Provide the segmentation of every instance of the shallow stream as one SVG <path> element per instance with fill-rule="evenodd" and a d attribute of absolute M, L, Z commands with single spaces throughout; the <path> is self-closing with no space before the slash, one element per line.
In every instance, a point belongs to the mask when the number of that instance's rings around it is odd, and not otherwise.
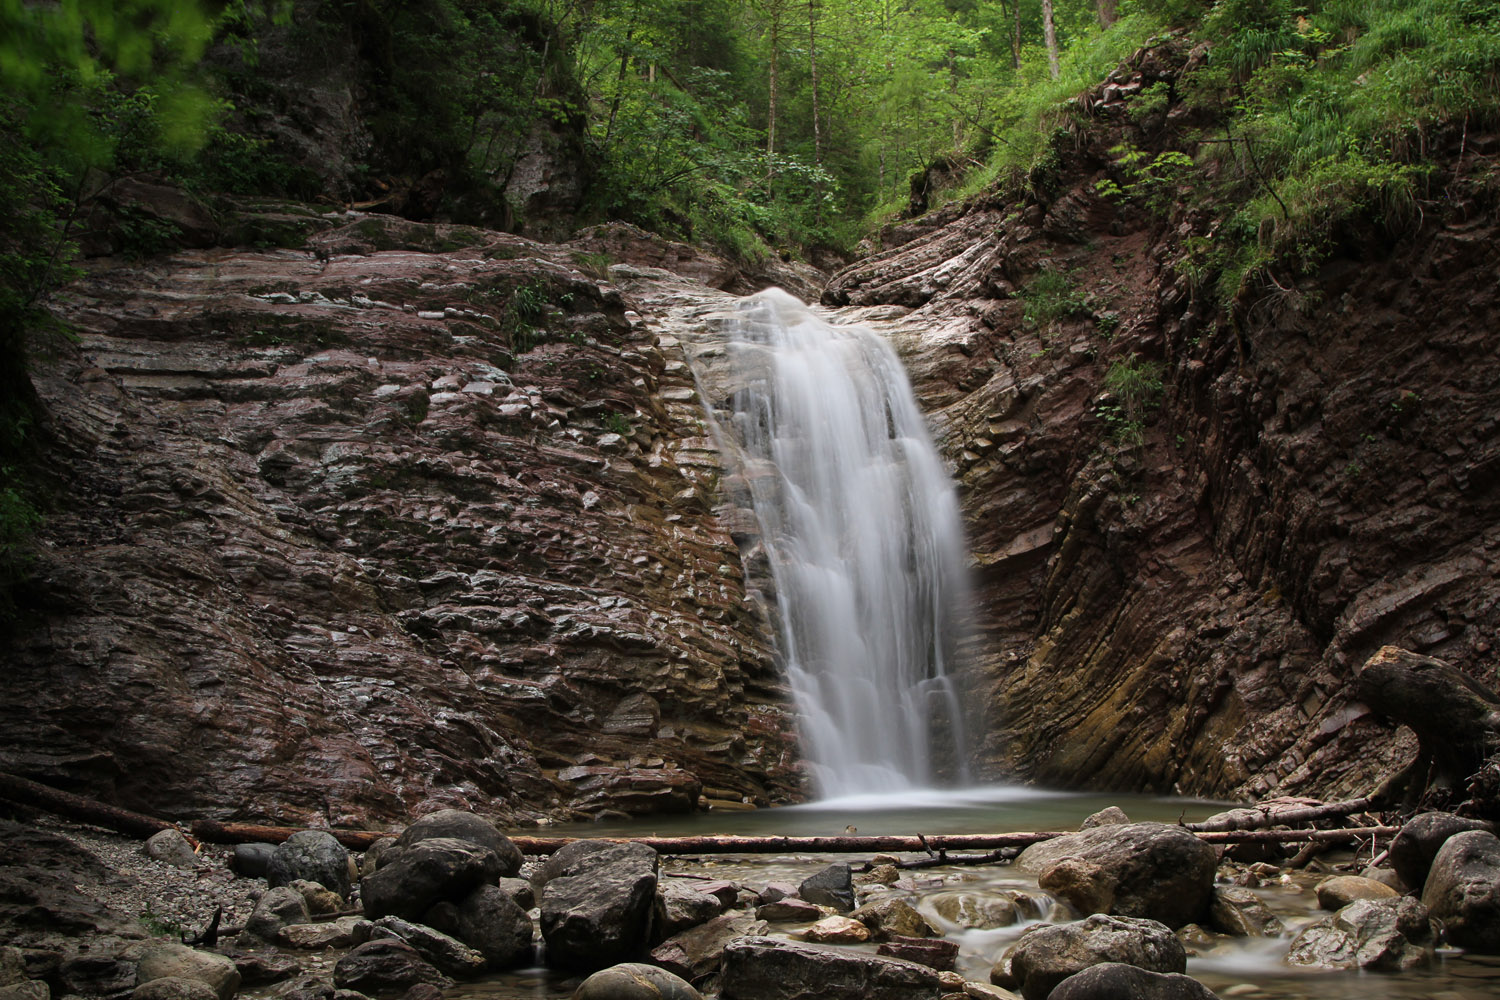
<path fill-rule="evenodd" d="M 1119 805 L 1134 821 L 1194 822 L 1223 809 L 1223 804 L 1142 796 L 1056 793 L 1017 787 L 837 800 L 795 807 L 554 828 L 549 833 L 588 837 L 709 834 L 768 835 L 839 835 L 852 825 L 861 834 L 940 834 L 1076 829 L 1085 817 L 1109 805 Z M 1294 970 L 1281 961 L 1298 929 L 1322 915 L 1311 888 L 1325 873 L 1311 870 L 1254 890 L 1288 927 L 1287 937 L 1268 939 L 1225 939 L 1210 951 L 1189 958 L 1187 971 L 1222 997 L 1261 1000 L 1369 1000 L 1373 998 L 1452 1000 L 1493 1000 L 1500 995 L 1500 958 L 1442 952 L 1431 970 L 1399 974 Z M 957 970 L 968 979 L 987 983 L 992 963 L 1029 924 L 989 930 L 965 930 L 938 918 L 928 900 L 939 891 L 985 892 L 1013 889 L 1039 894 L 1035 881 L 1006 865 L 940 867 L 908 871 L 895 890 L 913 899 L 925 916 L 961 945 Z M 689 873 L 733 880 L 757 890 L 770 881 L 799 881 L 835 860 L 846 860 L 857 866 L 870 859 L 862 855 L 806 855 L 663 857 L 661 873 Z M 579 981 L 540 968 L 462 985 L 449 1000 L 560 1000 L 569 996 Z M 1352 861 L 1351 853 L 1328 853 L 1316 862 L 1331 868 Z M 771 924 L 770 934 L 788 937 L 802 925 Z"/>

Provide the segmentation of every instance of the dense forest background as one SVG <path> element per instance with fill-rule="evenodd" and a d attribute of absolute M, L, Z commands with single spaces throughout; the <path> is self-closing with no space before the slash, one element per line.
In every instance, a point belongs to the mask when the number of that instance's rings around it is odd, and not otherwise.
<path fill-rule="evenodd" d="M 0 1 L 0 542 L 0 578 L 18 579 L 39 505 L 23 474 L 37 421 L 23 359 L 54 333 L 44 305 L 82 256 L 104 253 L 144 258 L 183 242 L 182 229 L 120 194 L 128 181 L 166 185 L 208 213 L 232 212 L 235 199 L 278 198 L 561 237 L 586 222 L 621 219 L 752 262 L 774 254 L 836 267 L 879 240 L 882 225 L 948 201 L 1022 188 L 1041 193 L 1085 115 L 1080 96 L 1151 39 L 1176 32 L 1202 47 L 1183 79 L 1132 96 L 1129 110 L 1139 141 L 1118 146 L 1106 195 L 1163 219 L 1206 211 L 1218 220 L 1186 255 L 1206 291 L 1229 303 L 1272 260 L 1313 267 L 1341 218 L 1371 216 L 1394 233 L 1411 222 L 1433 149 L 1494 124 L 1500 91 L 1500 0 L 445 0 L 237 0 L 196 4 L 153 0 Z"/>

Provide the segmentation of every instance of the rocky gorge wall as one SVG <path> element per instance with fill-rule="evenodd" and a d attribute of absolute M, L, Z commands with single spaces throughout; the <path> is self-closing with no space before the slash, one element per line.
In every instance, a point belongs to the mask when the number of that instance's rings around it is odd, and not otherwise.
<path fill-rule="evenodd" d="M 55 497 L 0 687 L 0 768 L 150 813 L 360 827 L 405 817 L 428 800 L 475 807 L 510 821 L 696 809 L 704 798 L 739 808 L 794 796 L 798 785 L 783 686 L 773 664 L 768 630 L 746 597 L 736 548 L 711 507 L 719 468 L 680 346 L 665 345 L 598 271 L 611 254 L 667 264 L 722 286 L 739 278 L 724 262 L 617 226 L 564 248 L 466 227 L 422 226 L 388 217 L 260 205 L 245 224 L 297 249 L 192 249 L 139 264 L 102 258 L 57 306 L 79 337 L 39 362 L 33 379 L 47 410 Z"/>
<path fill-rule="evenodd" d="M 1327 233 L 1332 249 L 1313 274 L 1270 276 L 1224 313 L 1184 264 L 1189 236 L 1213 242 L 1215 219 L 1200 210 L 1169 226 L 1150 212 L 1103 197 L 1095 182 L 1120 179 L 1112 149 L 1124 140 L 1156 153 L 1191 113 L 1179 105 L 1153 124 L 1127 115 L 1130 98 L 1155 82 L 1172 81 L 1194 54 L 1170 45 L 1143 52 L 1081 101 L 1040 195 L 986 197 L 889 230 L 885 250 L 834 276 L 823 300 L 895 323 L 920 394 L 959 480 L 975 557 L 980 606 L 974 648 L 987 770 L 1049 784 L 1225 796 L 1286 792 L 1362 795 L 1413 758 L 1416 741 L 1370 713 L 1353 695 L 1353 671 L 1387 642 L 1446 659 L 1491 685 L 1497 676 L 1493 640 L 1500 617 L 1500 465 L 1497 300 L 1500 137 L 1467 133 L 1444 147 L 1407 230 L 1389 232 L 1372 223 Z M 1165 389 L 1138 446 L 1117 436 L 1120 400 L 1104 384 L 1111 366 L 1158 362 Z M 1072 299 L 1060 317 L 1027 321 L 1041 272 L 1064 275 Z"/>

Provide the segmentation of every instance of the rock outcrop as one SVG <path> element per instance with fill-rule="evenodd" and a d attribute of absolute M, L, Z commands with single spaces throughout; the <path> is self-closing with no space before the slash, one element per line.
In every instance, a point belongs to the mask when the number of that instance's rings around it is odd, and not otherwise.
<path fill-rule="evenodd" d="M 766 625 L 747 601 L 736 545 L 713 511 L 719 467 L 680 347 L 662 343 L 613 288 L 580 270 L 589 253 L 464 227 L 417 225 L 388 217 L 302 212 L 302 250 L 190 250 L 140 266 L 100 260 L 57 307 L 79 339 L 38 364 L 34 380 L 48 411 L 59 502 L 43 532 L 37 575 L 0 684 L 0 768 L 149 812 L 360 828 L 407 816 L 422 802 L 481 807 L 502 820 L 696 808 L 701 788 L 722 799 L 768 802 L 796 794 L 791 728 Z M 616 714 L 625 697 L 653 705 L 625 725 Z"/>

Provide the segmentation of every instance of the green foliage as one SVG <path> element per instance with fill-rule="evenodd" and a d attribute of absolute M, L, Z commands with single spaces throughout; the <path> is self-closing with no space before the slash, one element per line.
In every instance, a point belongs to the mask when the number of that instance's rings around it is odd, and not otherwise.
<path fill-rule="evenodd" d="M 1016 294 L 1024 303 L 1023 319 L 1026 324 L 1050 331 L 1060 319 L 1074 316 L 1088 316 L 1091 311 L 1088 301 L 1079 293 L 1069 275 L 1061 271 L 1050 268 L 1043 268 Z"/>
<path fill-rule="evenodd" d="M 1168 150 L 1153 157 L 1139 149 L 1126 144 L 1110 149 L 1111 154 L 1116 157 L 1115 165 L 1123 183 L 1107 178 L 1096 181 L 1095 188 L 1102 196 L 1113 199 L 1135 201 L 1157 215 L 1168 215 L 1178 199 L 1178 189 L 1188 177 L 1195 164 L 1192 157 L 1180 151 Z"/>
<path fill-rule="evenodd" d="M 633 434 L 634 430 L 628 418 L 622 413 L 611 411 L 604 416 L 603 423 L 606 430 L 627 438 Z"/>
<path fill-rule="evenodd" d="M 1116 441 L 1126 447 L 1136 447 L 1144 442 L 1144 420 L 1158 405 L 1163 388 L 1163 369 L 1161 363 L 1142 361 L 1132 352 L 1127 358 L 1113 362 L 1105 373 L 1104 387 L 1110 398 L 1097 403 L 1096 411 L 1110 428 Z"/>

